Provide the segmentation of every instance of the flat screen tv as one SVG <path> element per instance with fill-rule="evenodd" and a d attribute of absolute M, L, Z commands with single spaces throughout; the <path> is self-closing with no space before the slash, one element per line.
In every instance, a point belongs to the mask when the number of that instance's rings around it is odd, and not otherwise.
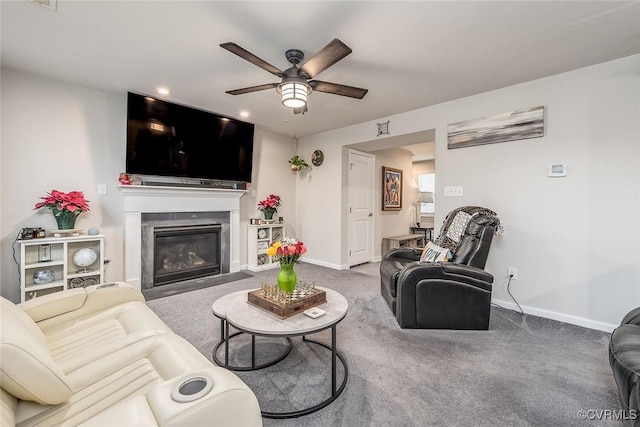
<path fill-rule="evenodd" d="M 129 92 L 127 108 L 127 139 L 126 172 L 131 174 L 193 178 L 208 180 L 251 182 L 254 125 L 198 109 L 164 101 L 147 96 Z"/>

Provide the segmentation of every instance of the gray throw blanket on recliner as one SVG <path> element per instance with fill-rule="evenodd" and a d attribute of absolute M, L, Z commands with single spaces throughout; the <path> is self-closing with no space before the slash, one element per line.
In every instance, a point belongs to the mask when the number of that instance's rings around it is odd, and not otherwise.
<path fill-rule="evenodd" d="M 499 221 L 496 213 L 489 209 L 476 206 L 463 206 L 450 212 L 445 219 L 441 228 L 438 236 L 433 242 L 442 247 L 450 249 L 454 254 L 460 243 L 461 237 L 465 231 L 468 223 L 474 216 L 481 215 L 485 215 L 494 216 Z M 500 222 L 495 228 L 495 234 L 499 236 L 504 235 L 504 229 Z"/>

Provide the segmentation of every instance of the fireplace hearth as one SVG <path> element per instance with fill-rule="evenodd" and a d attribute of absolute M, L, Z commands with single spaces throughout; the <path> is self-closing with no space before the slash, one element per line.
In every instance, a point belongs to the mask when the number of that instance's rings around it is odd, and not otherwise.
<path fill-rule="evenodd" d="M 221 256 L 221 234 L 222 226 L 217 224 L 197 225 L 158 227 L 154 227 L 154 251 L 153 286 L 157 286 L 212 275 L 220 274 L 221 270 L 220 260 Z"/>

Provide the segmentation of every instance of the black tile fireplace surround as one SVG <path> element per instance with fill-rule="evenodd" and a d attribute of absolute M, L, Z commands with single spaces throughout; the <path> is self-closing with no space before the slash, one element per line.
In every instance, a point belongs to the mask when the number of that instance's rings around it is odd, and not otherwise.
<path fill-rule="evenodd" d="M 193 212 L 141 213 L 141 289 L 150 289 L 154 287 L 202 277 L 229 273 L 230 247 L 230 212 Z"/>

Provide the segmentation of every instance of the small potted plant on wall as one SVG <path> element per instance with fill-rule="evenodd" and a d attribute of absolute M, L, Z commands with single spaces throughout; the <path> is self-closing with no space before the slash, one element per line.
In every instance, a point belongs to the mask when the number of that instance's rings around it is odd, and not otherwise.
<path fill-rule="evenodd" d="M 298 155 L 294 155 L 289 161 L 291 168 L 292 171 L 300 171 L 304 169 L 309 167 L 309 164 L 300 157 Z"/>

